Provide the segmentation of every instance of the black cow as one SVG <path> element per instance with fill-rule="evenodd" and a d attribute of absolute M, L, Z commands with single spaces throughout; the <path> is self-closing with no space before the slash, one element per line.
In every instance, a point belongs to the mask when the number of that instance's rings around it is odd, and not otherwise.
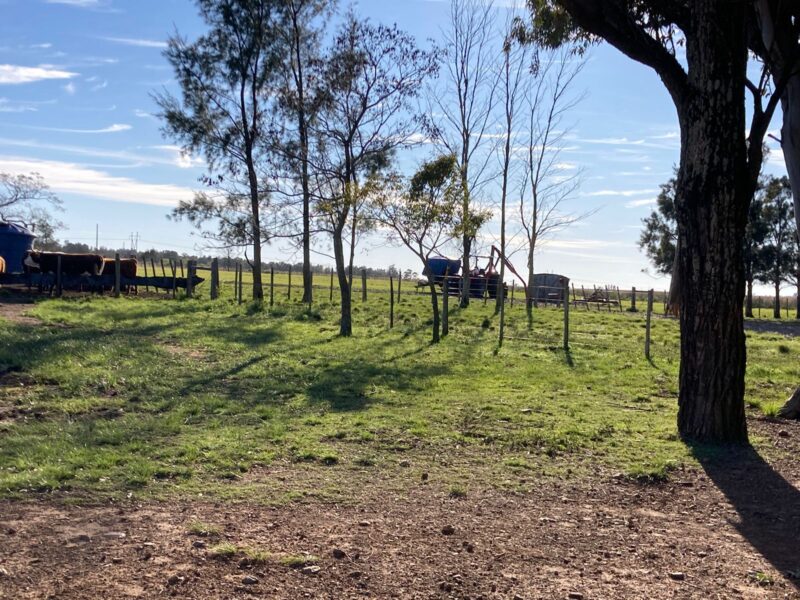
<path fill-rule="evenodd" d="M 57 272 L 58 266 L 58 258 L 61 257 L 61 273 L 69 276 L 94 275 L 99 275 L 103 268 L 103 257 L 95 254 L 73 254 L 53 252 L 33 251 L 27 251 L 23 263 L 26 273 L 40 272 L 44 274 Z"/>

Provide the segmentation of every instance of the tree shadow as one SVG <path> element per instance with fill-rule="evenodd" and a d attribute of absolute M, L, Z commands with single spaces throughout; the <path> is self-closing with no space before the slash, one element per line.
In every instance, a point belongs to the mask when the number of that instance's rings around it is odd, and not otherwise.
<path fill-rule="evenodd" d="M 305 390 L 310 402 L 320 404 L 326 404 L 334 411 L 347 412 L 361 410 L 378 401 L 385 399 L 387 387 L 390 394 L 394 391 L 418 391 L 422 394 L 426 389 L 426 381 L 431 378 L 446 375 L 450 371 L 449 367 L 433 364 L 406 366 L 401 367 L 391 361 L 379 363 L 359 358 L 355 358 L 337 364 L 331 365 L 322 370 Z"/>
<path fill-rule="evenodd" d="M 725 496 L 739 515 L 739 522 L 731 522 L 732 526 L 777 570 L 785 574 L 791 572 L 789 579 L 796 588 L 800 589 L 800 582 L 794 577 L 800 567 L 800 491 L 764 460 L 752 446 L 712 446 L 689 443 L 690 449 L 710 479 Z"/>

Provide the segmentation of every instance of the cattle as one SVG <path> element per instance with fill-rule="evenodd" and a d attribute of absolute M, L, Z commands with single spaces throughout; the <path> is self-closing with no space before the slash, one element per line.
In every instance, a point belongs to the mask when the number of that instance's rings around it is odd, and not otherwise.
<path fill-rule="evenodd" d="M 6 264 L 5 260 L 1 255 L 0 258 L 0 274 L 2 274 L 6 272 Z"/>
<path fill-rule="evenodd" d="M 133 258 L 120 259 L 120 269 L 121 277 L 132 279 L 137 277 L 137 270 L 138 266 L 137 259 Z M 115 276 L 116 272 L 115 259 L 104 258 L 101 274 Z"/>
<path fill-rule="evenodd" d="M 69 276 L 96 275 L 102 273 L 103 263 L 103 257 L 95 254 L 73 254 L 53 252 L 33 251 L 27 251 L 23 263 L 26 272 L 55 273 L 58 269 L 58 259 L 61 258 L 61 273 Z"/>

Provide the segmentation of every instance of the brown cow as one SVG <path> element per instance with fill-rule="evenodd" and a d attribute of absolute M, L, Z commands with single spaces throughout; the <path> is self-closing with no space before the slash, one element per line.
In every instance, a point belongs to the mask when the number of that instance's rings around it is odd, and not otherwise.
<path fill-rule="evenodd" d="M 23 263 L 26 272 L 56 273 L 58 266 L 58 258 L 61 257 L 61 272 L 66 275 L 77 276 L 86 274 L 97 275 L 101 273 L 103 265 L 103 257 L 95 254 L 71 254 L 55 252 L 27 251 Z"/>
<path fill-rule="evenodd" d="M 137 276 L 138 263 L 136 258 L 122 258 L 120 261 L 120 269 L 121 277 L 133 279 Z M 101 271 L 101 275 L 108 275 L 115 276 L 116 270 L 115 263 L 115 259 L 107 258 L 103 258 L 103 267 Z"/>

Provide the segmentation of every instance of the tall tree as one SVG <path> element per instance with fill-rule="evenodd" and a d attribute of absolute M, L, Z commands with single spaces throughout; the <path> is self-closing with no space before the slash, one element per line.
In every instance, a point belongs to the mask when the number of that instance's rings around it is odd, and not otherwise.
<path fill-rule="evenodd" d="M 491 148 L 486 148 L 494 139 L 490 130 L 494 122 L 494 114 L 497 101 L 499 42 L 494 21 L 494 6 L 491 0 L 451 0 L 449 26 L 443 33 L 443 47 L 440 57 L 441 70 L 444 74 L 441 83 L 430 91 L 431 106 L 428 124 L 429 135 L 447 152 L 458 159 L 463 191 L 461 212 L 462 272 L 461 307 L 469 305 L 470 256 L 475 238 L 485 219 L 485 214 L 476 209 L 477 197 L 487 178 L 487 170 L 492 154 Z"/>
<path fill-rule="evenodd" d="M 536 296 L 534 281 L 536 252 L 546 237 L 589 216 L 591 212 L 580 214 L 565 211 L 565 204 L 572 198 L 580 183 L 580 171 L 566 169 L 561 159 L 561 149 L 571 128 L 565 118 L 582 97 L 572 93 L 575 80 L 582 69 L 584 62 L 574 59 L 569 49 L 564 48 L 548 51 L 543 48 L 538 53 L 536 68 L 530 72 L 529 84 L 525 94 L 527 146 L 522 179 L 519 188 L 519 208 L 521 232 L 525 238 L 527 272 L 526 311 L 529 329 L 533 324 L 533 300 Z"/>
<path fill-rule="evenodd" d="M 721 0 L 696 0 L 689 5 L 681 0 L 626 3 L 615 0 L 531 0 L 535 7 L 534 21 L 545 29 L 545 40 L 563 40 L 565 36 L 604 39 L 630 57 L 653 69 L 664 83 L 676 108 L 681 130 L 681 156 L 676 191 L 679 248 L 675 275 L 680 278 L 681 362 L 680 368 L 678 429 L 683 437 L 709 441 L 746 441 L 747 431 L 744 409 L 745 342 L 743 319 L 744 274 L 741 243 L 761 161 L 761 143 L 775 103 L 770 103 L 747 138 L 745 127 L 745 97 L 747 57 L 746 17 L 748 3 L 732 3 Z M 677 42 L 685 43 L 687 67 L 685 71 L 674 53 Z"/>
<path fill-rule="evenodd" d="M 52 192 L 42 176 L 38 173 L 33 172 L 28 174 L 20 174 L 0 173 L 0 222 L 10 222 L 20 224 L 28 228 L 37 234 L 40 246 L 45 247 L 53 244 L 55 231 L 63 226 L 50 211 L 62 209 L 62 201 Z"/>
<path fill-rule="evenodd" d="M 253 299 L 263 300 L 262 273 L 262 228 L 261 209 L 266 197 L 260 182 L 259 166 L 267 149 L 264 144 L 267 133 L 268 105 L 279 59 L 275 28 L 275 0 L 197 0 L 197 7 L 209 30 L 192 43 L 177 34 L 170 38 L 165 55 L 174 71 L 183 96 L 179 99 L 166 92 L 155 95 L 161 111 L 165 134 L 177 140 L 186 152 L 204 154 L 210 170 L 217 175 L 217 181 L 225 181 L 225 196 L 245 194 L 249 201 L 250 236 L 252 244 Z"/>
<path fill-rule="evenodd" d="M 427 266 L 431 257 L 437 255 L 455 234 L 462 190 L 458 166 L 455 156 L 445 155 L 423 163 L 412 178 L 405 190 L 392 187 L 384 190 L 376 204 L 376 219 L 389 229 L 390 237 L 395 238 L 413 252 L 426 267 L 425 272 L 430 293 L 432 308 L 432 341 L 437 344 L 440 340 L 440 314 L 436 278 Z"/>
<path fill-rule="evenodd" d="M 312 185 L 309 170 L 310 127 L 317 113 L 319 96 L 314 79 L 315 68 L 320 60 L 320 44 L 325 22 L 335 6 L 337 0 L 284 0 L 280 7 L 281 25 L 277 31 L 282 40 L 285 56 L 282 66 L 282 85 L 279 93 L 280 105 L 288 121 L 285 128 L 282 154 L 287 158 L 295 176 L 299 181 L 302 199 L 303 303 L 312 303 L 313 281 L 311 258 Z"/>
<path fill-rule="evenodd" d="M 311 130 L 315 145 L 312 161 L 314 173 L 318 215 L 324 229 L 331 234 L 341 298 L 340 336 L 352 335 L 351 302 L 352 266 L 358 232 L 367 222 L 362 216 L 362 209 L 381 182 L 381 176 L 391 164 L 395 151 L 412 144 L 419 125 L 413 104 L 426 80 L 436 69 L 435 55 L 418 48 L 412 36 L 394 27 L 376 25 L 357 19 L 351 12 L 346 17 L 326 57 L 319 76 L 326 98 Z"/>
<path fill-rule="evenodd" d="M 766 232 L 764 243 L 759 251 L 760 262 L 763 267 L 757 278 L 764 283 L 772 284 L 774 289 L 774 318 L 781 319 L 780 292 L 782 284 L 792 280 L 797 262 L 798 246 L 791 187 L 787 177 L 771 177 L 765 183 L 763 197 L 761 201 L 763 216 Z"/>

